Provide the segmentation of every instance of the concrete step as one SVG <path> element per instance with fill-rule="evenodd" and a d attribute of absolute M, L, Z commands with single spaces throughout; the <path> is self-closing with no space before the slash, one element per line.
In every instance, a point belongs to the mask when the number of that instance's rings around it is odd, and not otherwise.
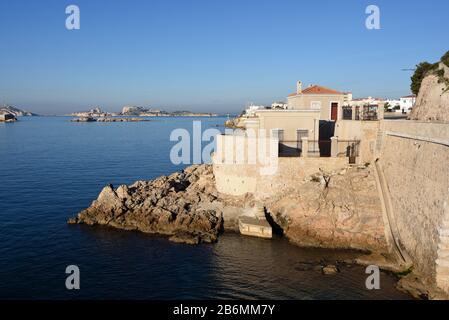
<path fill-rule="evenodd" d="M 239 216 L 239 230 L 241 234 L 251 236 L 265 238 L 272 238 L 272 228 L 265 218 L 262 219 L 254 216 Z"/>

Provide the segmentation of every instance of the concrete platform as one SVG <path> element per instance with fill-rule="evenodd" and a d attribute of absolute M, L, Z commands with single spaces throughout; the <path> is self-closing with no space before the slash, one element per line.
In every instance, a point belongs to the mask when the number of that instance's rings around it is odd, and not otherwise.
<path fill-rule="evenodd" d="M 239 216 L 239 227 L 240 233 L 244 235 L 265 238 L 272 238 L 272 228 L 265 218 L 256 217 L 248 216 Z"/>

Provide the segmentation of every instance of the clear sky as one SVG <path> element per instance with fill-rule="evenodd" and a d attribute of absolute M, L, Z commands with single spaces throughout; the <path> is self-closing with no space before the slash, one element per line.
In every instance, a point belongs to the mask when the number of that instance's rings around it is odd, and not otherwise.
<path fill-rule="evenodd" d="M 98 106 L 110 111 L 118 110 L 124 105 L 148 106 L 170 110 L 180 109 L 226 113 L 241 111 L 248 102 L 267 105 L 276 100 L 284 100 L 288 94 L 294 92 L 296 80 L 302 80 L 304 84 L 319 84 L 343 91 L 352 91 L 355 97 L 368 96 L 397 97 L 410 93 L 409 87 L 411 72 L 400 71 L 424 60 L 437 61 L 449 48 L 449 0 L 408 1 L 402 0 L 287 1 L 281 0 L 127 0 L 39 0 L 0 0 L 0 104 L 7 103 L 38 113 L 57 114 Z M 65 7 L 71 4 L 79 5 L 81 13 L 81 30 L 68 31 L 65 27 Z M 365 8 L 372 3 L 380 7 L 381 30 L 369 30 L 365 28 Z"/>

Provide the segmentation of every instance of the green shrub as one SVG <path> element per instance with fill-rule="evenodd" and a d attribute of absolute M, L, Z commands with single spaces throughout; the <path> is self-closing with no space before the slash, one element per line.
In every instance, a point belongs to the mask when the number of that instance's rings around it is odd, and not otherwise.
<path fill-rule="evenodd" d="M 438 67 L 438 63 L 432 64 L 431 64 L 427 62 L 422 62 L 416 66 L 416 69 L 414 74 L 411 78 L 411 90 L 413 94 L 418 95 L 421 85 L 422 81 L 427 74 L 431 71 L 436 70 Z"/>

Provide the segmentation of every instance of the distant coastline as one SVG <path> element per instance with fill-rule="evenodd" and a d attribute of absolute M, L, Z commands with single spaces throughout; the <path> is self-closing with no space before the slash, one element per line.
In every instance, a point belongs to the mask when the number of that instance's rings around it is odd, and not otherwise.
<path fill-rule="evenodd" d="M 98 107 L 92 109 L 88 111 L 75 112 L 68 114 L 68 116 L 79 117 L 109 117 L 126 116 L 149 117 L 181 117 L 179 116 L 188 117 L 207 117 L 218 116 L 218 114 L 212 113 L 199 113 L 188 111 L 172 111 L 172 112 L 161 110 L 142 108 L 144 107 L 134 107 L 124 106 L 121 112 L 107 112 Z"/>

